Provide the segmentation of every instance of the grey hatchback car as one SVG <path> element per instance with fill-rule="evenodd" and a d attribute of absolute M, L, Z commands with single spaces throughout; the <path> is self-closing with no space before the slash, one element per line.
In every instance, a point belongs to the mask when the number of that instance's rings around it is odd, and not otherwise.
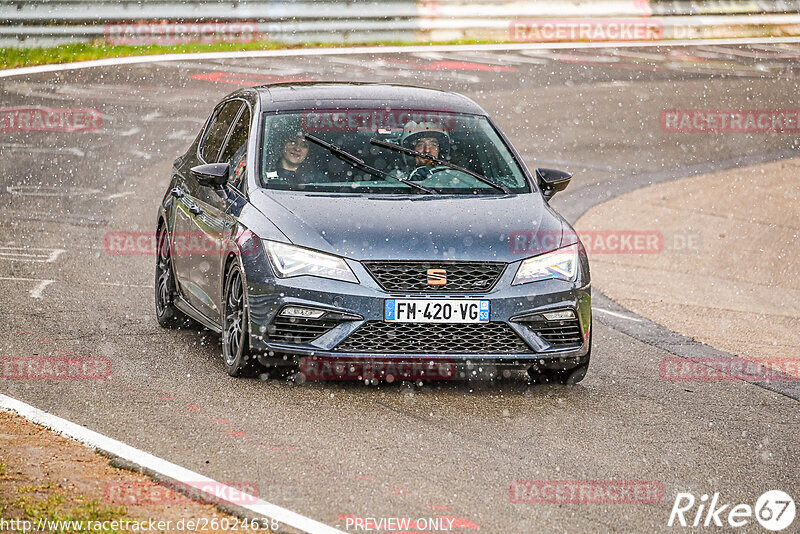
<path fill-rule="evenodd" d="M 223 366 L 231 376 L 299 369 L 308 379 L 413 380 L 455 378 L 483 370 L 525 369 L 534 381 L 576 383 L 585 377 L 591 354 L 591 292 L 587 255 L 574 230 L 549 204 L 550 197 L 567 186 L 570 174 L 545 168 L 530 173 L 503 133 L 474 101 L 455 93 L 398 85 L 319 82 L 269 85 L 239 90 L 220 101 L 187 152 L 176 159 L 157 219 L 156 312 L 161 326 L 179 328 L 195 322 L 221 334 Z"/>

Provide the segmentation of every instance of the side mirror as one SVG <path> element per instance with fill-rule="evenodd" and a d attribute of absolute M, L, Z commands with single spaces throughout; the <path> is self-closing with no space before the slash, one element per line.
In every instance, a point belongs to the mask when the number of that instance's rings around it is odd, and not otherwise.
<path fill-rule="evenodd" d="M 537 182 L 546 200 L 550 200 L 556 193 L 565 189 L 568 185 L 572 177 L 572 174 L 561 170 L 542 168 L 537 168 L 535 171 Z"/>
<path fill-rule="evenodd" d="M 210 187 L 221 186 L 227 182 L 231 166 L 227 163 L 214 163 L 196 166 L 190 169 L 190 173 L 201 185 Z"/>

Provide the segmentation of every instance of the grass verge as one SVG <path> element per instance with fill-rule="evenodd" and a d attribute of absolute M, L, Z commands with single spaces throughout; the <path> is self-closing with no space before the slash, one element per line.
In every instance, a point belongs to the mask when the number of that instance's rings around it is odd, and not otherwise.
<path fill-rule="evenodd" d="M 80 443 L 59 435 L 15 415 L 0 411 L 0 533 L 49 532 L 62 534 L 127 532 L 131 533 L 170 534 L 184 532 L 204 534 L 255 533 L 256 529 L 248 530 L 240 520 L 227 514 L 211 504 L 196 501 L 176 490 L 175 485 L 161 484 L 141 474 L 113 466 L 107 457 Z M 257 534 L 268 534 L 273 531 L 257 529 Z"/>
<path fill-rule="evenodd" d="M 109 506 L 79 494 L 68 495 L 58 491 L 53 483 L 39 485 L 19 486 L 10 491 L 0 492 L 0 514 L 37 524 L 47 522 L 60 522 L 61 528 L 50 529 L 55 532 L 91 532 L 88 522 L 105 522 L 131 520 L 124 506 Z M 114 533 L 119 531 L 111 528 L 107 528 L 98 532 Z M 69 523 L 73 525 L 72 529 L 63 528 Z M 16 493 L 12 498 L 7 495 Z"/>
<path fill-rule="evenodd" d="M 420 43 L 407 41 L 376 41 L 376 42 L 352 44 L 346 43 L 313 42 L 297 44 L 289 44 L 276 42 L 228 43 L 192 43 L 176 45 L 112 45 L 101 43 L 70 44 L 53 47 L 31 48 L 0 47 L 0 69 L 6 69 L 48 64 L 55 64 L 100 59 L 105 58 L 179 53 L 217 52 L 294 49 L 327 48 L 350 48 L 356 46 L 385 46 L 420 45 Z M 448 41 L 424 43 L 424 45 L 481 44 L 496 44 L 502 41 L 455 40 Z"/>

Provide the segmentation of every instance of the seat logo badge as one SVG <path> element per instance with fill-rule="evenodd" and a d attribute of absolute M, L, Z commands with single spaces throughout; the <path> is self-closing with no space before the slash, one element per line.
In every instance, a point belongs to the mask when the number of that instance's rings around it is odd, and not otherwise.
<path fill-rule="evenodd" d="M 427 270 L 427 284 L 436 286 L 445 285 L 447 281 L 446 276 L 446 270 L 439 268 L 432 268 Z"/>

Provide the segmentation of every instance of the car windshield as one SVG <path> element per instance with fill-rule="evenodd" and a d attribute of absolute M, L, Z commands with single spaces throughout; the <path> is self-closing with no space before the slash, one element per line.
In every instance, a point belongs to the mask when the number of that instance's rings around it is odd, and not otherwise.
<path fill-rule="evenodd" d="M 266 188 L 303 191 L 402 194 L 465 194 L 480 195 L 531 192 L 530 187 L 521 169 L 496 131 L 485 116 L 430 111 L 385 109 L 377 110 L 353 109 L 326 110 L 314 109 L 281 113 L 265 113 L 263 122 L 260 175 L 261 185 Z"/>

